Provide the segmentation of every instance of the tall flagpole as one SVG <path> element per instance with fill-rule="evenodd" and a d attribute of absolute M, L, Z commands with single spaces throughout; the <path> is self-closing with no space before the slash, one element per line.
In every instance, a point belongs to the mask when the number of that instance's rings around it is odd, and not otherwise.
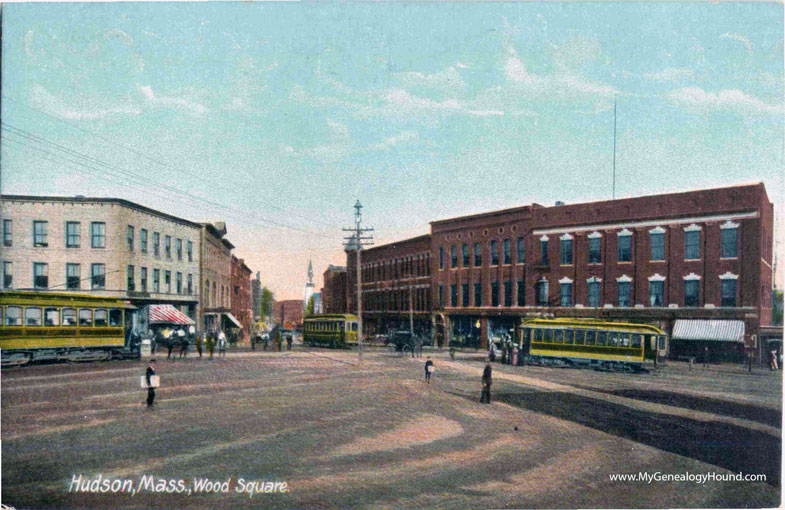
<path fill-rule="evenodd" d="M 616 98 L 614 98 L 614 120 L 613 143 L 613 179 L 612 198 L 615 199 L 615 193 L 616 171 L 616 125 L 617 121 L 616 112 Z"/>

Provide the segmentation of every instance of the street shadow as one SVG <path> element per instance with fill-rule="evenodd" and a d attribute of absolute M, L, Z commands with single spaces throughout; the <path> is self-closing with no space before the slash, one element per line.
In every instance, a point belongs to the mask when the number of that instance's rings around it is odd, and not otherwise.
<path fill-rule="evenodd" d="M 722 422 L 707 422 L 669 415 L 642 411 L 625 406 L 564 392 L 544 392 L 532 391 L 503 392 L 494 394 L 494 400 L 582 425 L 659 449 L 725 468 L 735 473 L 742 472 L 746 474 L 766 474 L 766 483 L 776 487 L 780 486 L 781 454 L 781 440 L 769 434 Z M 464 394 L 465 399 L 476 400 Z"/>

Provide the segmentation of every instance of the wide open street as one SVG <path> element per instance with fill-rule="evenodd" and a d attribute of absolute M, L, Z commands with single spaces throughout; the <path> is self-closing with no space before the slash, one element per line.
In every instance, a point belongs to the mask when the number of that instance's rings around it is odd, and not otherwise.
<path fill-rule="evenodd" d="M 748 374 L 740 366 L 718 365 L 705 369 L 674 362 L 650 374 L 617 374 L 582 370 L 494 365 L 493 404 L 480 405 L 480 377 L 484 364 L 480 353 L 459 353 L 453 362 L 445 352 L 430 353 L 437 367 L 431 385 L 423 383 L 423 359 L 402 358 L 367 349 L 360 364 L 356 352 L 312 349 L 281 353 L 233 351 L 224 359 L 157 360 L 161 384 L 153 411 L 142 406 L 146 393 L 138 386 L 146 365 L 140 361 L 34 366 L 2 372 L 2 500 L 17 508 L 351 508 L 768 507 L 780 505 L 781 374 L 757 369 Z M 766 475 L 766 482 L 708 480 L 611 481 L 611 474 L 720 476 L 738 473 Z M 195 482 L 211 488 L 214 481 L 217 492 L 197 492 Z"/>

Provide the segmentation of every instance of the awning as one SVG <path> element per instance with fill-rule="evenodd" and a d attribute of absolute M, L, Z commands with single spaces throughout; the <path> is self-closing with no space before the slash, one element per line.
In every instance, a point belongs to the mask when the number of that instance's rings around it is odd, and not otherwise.
<path fill-rule="evenodd" d="M 225 315 L 231 322 L 235 324 L 236 327 L 242 329 L 242 326 L 236 318 L 230 313 L 225 313 Z"/>
<path fill-rule="evenodd" d="M 672 339 L 677 340 L 697 340 L 710 341 L 733 342 L 743 342 L 744 338 L 745 326 L 743 321 L 725 320 L 677 320 L 673 330 Z"/>
<path fill-rule="evenodd" d="M 169 323 L 189 325 L 195 324 L 195 322 L 172 305 L 164 304 L 157 305 L 150 305 L 149 316 L 149 321 L 151 324 L 160 323 Z"/>

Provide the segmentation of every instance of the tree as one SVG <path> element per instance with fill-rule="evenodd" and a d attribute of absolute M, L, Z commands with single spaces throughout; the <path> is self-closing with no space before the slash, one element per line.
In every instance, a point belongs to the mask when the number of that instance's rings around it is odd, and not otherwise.
<path fill-rule="evenodd" d="M 775 290 L 772 293 L 772 319 L 771 324 L 775 326 L 779 326 L 783 324 L 783 291 Z"/>
<path fill-rule="evenodd" d="M 261 315 L 264 317 L 271 317 L 273 313 L 274 294 L 265 286 L 261 291 Z"/>
<path fill-rule="evenodd" d="M 314 311 L 314 299 L 313 295 L 309 297 L 309 299 L 308 304 L 307 304 L 305 312 L 306 315 L 313 315 Z"/>

